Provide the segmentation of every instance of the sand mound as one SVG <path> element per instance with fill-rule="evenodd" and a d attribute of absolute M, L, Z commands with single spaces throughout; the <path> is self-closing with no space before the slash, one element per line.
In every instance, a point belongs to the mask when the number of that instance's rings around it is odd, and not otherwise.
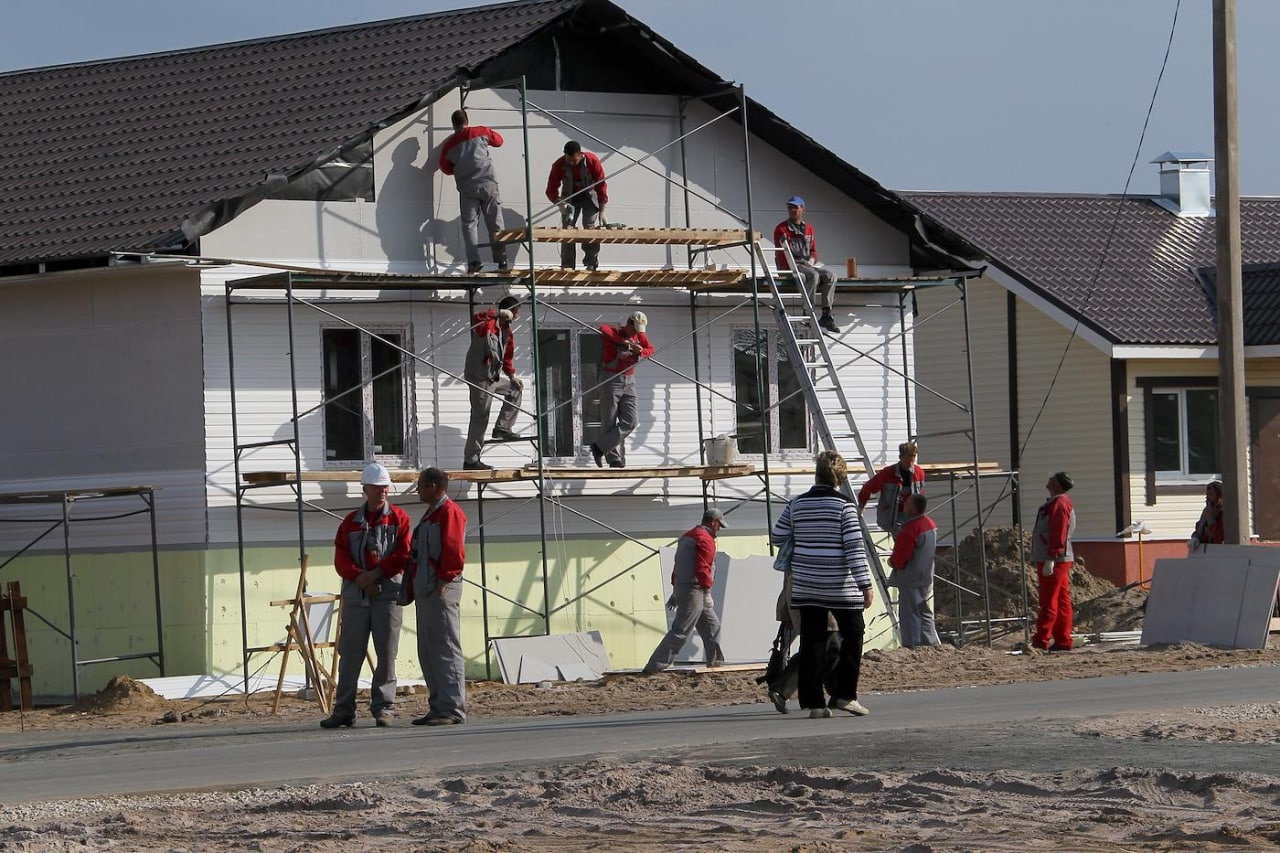
<path fill-rule="evenodd" d="M 162 713 L 171 709 L 171 703 L 154 692 L 150 687 L 125 675 L 118 675 L 97 693 L 82 697 L 75 703 L 63 710 L 68 713 L 83 713 L 104 714 L 150 712 Z"/>
<path fill-rule="evenodd" d="M 1010 527 L 993 527 L 985 530 L 980 541 L 975 530 L 958 547 L 937 560 L 937 574 L 940 579 L 935 585 L 935 607 L 940 623 L 954 625 L 958 613 L 966 620 L 981 618 L 984 613 L 982 559 L 985 551 L 987 586 L 993 619 L 1018 617 L 1028 613 L 1033 616 L 1038 608 L 1038 582 L 1035 569 L 1031 563 L 1031 532 Z M 1084 632 L 1103 632 L 1137 630 L 1141 628 L 1146 592 L 1139 589 L 1119 590 L 1111 583 L 1089 573 L 1083 559 L 1078 557 L 1070 576 L 1075 629 Z"/>

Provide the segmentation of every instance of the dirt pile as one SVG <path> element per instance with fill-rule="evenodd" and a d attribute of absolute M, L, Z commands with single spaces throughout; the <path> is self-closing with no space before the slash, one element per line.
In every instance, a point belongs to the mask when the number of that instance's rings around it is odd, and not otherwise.
<path fill-rule="evenodd" d="M 958 614 L 966 620 L 981 618 L 984 613 L 982 567 L 985 554 L 992 619 L 1024 616 L 1023 592 L 1025 583 L 1027 613 L 1033 617 L 1038 608 L 1038 579 L 1031 558 L 1031 532 L 1010 527 L 986 528 L 980 541 L 976 531 L 964 539 L 958 547 L 939 557 L 936 564 L 935 611 L 941 626 L 954 626 Z M 1087 633 L 1140 630 L 1146 593 L 1139 589 L 1120 590 L 1110 583 L 1089 573 L 1082 557 L 1077 557 L 1070 577 L 1075 630 Z"/>
<path fill-rule="evenodd" d="M 149 687 L 133 679 L 127 675 L 118 675 L 97 693 L 82 697 L 75 703 L 59 710 L 63 713 L 74 714 L 121 714 L 153 713 L 162 714 L 172 709 L 171 703 L 156 693 Z"/>

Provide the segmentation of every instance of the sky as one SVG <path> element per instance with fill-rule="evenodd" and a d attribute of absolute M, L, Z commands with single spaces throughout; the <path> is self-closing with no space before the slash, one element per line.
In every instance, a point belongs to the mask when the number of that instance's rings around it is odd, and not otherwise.
<path fill-rule="evenodd" d="M 1137 147 L 1169 38 L 1177 0 L 749 0 L 613 0 L 621 7 L 722 77 L 744 84 L 747 94 L 882 184 L 897 190 L 1068 192 L 1122 192 L 1137 152 L 1130 193 L 1155 193 L 1158 188 L 1157 168 L 1148 162 L 1166 150 L 1213 153 L 1211 1 L 1182 0 L 1169 59 L 1143 144 Z M 216 0 L 198 4 L 151 0 L 9 0 L 0 39 L 0 72 L 184 48 L 481 5 L 467 0 Z M 1280 135 L 1280 53 L 1280 1 L 1237 0 L 1240 183 L 1244 195 L 1280 195 L 1280 165 L 1272 152 Z"/>

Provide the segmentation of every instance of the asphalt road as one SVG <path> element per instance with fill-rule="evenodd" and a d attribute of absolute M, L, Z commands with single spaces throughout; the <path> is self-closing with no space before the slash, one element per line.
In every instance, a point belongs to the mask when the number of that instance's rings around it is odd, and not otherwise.
<path fill-rule="evenodd" d="M 1086 718 L 1130 712 L 1280 700 L 1280 666 L 1238 668 L 862 696 L 872 715 L 813 720 L 795 711 L 782 717 L 768 705 L 588 716 L 475 721 L 454 728 L 372 727 L 326 731 L 307 725 L 160 727 L 146 730 L 58 732 L 0 736 L 0 804 L 90 796 L 396 777 L 422 772 L 472 772 L 483 768 L 555 766 L 603 756 L 705 763 L 825 766 L 862 771 L 944 768 L 979 771 L 1006 769 L 1051 772 L 1079 767 L 1145 767 L 1171 770 L 1275 772 L 1280 765 L 1280 747 L 1175 741 L 1120 740 L 1083 737 L 1070 731 L 1072 724 Z"/>

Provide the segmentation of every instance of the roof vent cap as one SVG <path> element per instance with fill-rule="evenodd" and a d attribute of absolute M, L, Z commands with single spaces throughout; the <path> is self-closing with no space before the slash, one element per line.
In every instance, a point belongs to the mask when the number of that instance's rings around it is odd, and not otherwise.
<path fill-rule="evenodd" d="M 1180 217 L 1202 217 L 1215 216 L 1211 205 L 1210 174 L 1213 157 L 1200 153 L 1167 151 L 1150 161 L 1160 166 L 1160 197 L 1154 200 L 1162 207 Z"/>

